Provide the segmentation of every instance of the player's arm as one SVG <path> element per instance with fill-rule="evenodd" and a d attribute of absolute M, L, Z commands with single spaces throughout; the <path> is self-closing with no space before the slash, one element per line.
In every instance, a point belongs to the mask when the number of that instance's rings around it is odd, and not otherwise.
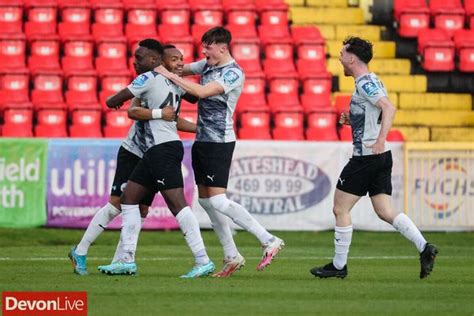
<path fill-rule="evenodd" d="M 182 76 L 186 76 L 195 75 L 195 74 L 191 69 L 191 65 L 189 64 L 185 64 L 183 67 L 183 69 Z"/>
<path fill-rule="evenodd" d="M 106 103 L 107 107 L 115 109 L 119 109 L 125 102 L 133 98 L 134 98 L 134 96 L 131 91 L 127 88 L 124 88 L 106 99 Z"/>
<path fill-rule="evenodd" d="M 339 124 L 346 125 L 350 125 L 351 123 L 350 119 L 350 115 L 349 112 L 342 112 L 340 117 L 339 120 Z"/>
<path fill-rule="evenodd" d="M 189 102 L 189 103 L 196 104 L 199 99 L 195 96 L 192 95 L 188 93 L 187 93 L 183 95 L 182 98 L 183 99 Z"/>
<path fill-rule="evenodd" d="M 177 124 L 177 129 L 180 131 L 187 132 L 196 133 L 197 125 L 194 123 L 184 119 L 178 117 Z"/>
<path fill-rule="evenodd" d="M 133 98 L 131 106 L 127 109 L 128 117 L 131 119 L 141 121 L 146 121 L 156 119 L 161 119 L 169 121 L 175 120 L 176 114 L 172 106 L 167 106 L 162 109 L 157 110 L 155 109 L 149 109 L 141 107 L 141 102 L 139 98 Z M 157 113 L 156 111 L 161 111 L 161 113 Z M 156 117 L 160 115 L 162 117 Z"/>
<path fill-rule="evenodd" d="M 388 98 L 384 96 L 377 101 L 375 105 L 382 110 L 381 129 L 378 137 L 375 143 L 371 145 L 366 145 L 366 147 L 371 148 L 374 154 L 382 154 L 385 150 L 385 142 L 388 134 L 392 126 L 396 111 L 396 109 Z"/>

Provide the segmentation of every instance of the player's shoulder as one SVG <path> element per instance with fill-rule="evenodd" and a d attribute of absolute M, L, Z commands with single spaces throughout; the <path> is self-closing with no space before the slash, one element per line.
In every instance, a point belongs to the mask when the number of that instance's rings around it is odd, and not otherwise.
<path fill-rule="evenodd" d="M 373 96 L 377 94 L 380 87 L 378 83 L 379 80 L 375 74 L 371 73 L 358 78 L 356 83 L 357 85 L 358 90 L 359 89 L 369 96 Z"/>
<path fill-rule="evenodd" d="M 132 82 L 132 86 L 136 87 L 140 87 L 144 86 L 155 79 L 156 78 L 161 75 L 154 71 L 148 71 L 137 76 Z"/>
<path fill-rule="evenodd" d="M 232 63 L 224 67 L 222 71 L 222 76 L 225 82 L 229 84 L 232 84 L 240 79 L 243 79 L 245 75 L 243 71 L 239 65 L 235 62 Z"/>

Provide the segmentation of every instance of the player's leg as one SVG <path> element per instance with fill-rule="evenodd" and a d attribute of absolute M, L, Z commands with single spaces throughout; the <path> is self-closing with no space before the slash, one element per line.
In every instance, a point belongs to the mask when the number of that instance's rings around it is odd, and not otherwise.
<path fill-rule="evenodd" d="M 183 278 L 194 278 L 208 275 L 215 270 L 215 266 L 208 256 L 206 250 L 201 234 L 199 224 L 194 214 L 184 198 L 183 187 L 171 189 L 160 191 L 170 210 L 176 218 L 184 235 L 185 240 L 195 259 L 195 264 L 189 272 L 181 276 Z M 177 171 L 182 180 L 180 169 Z"/>
<path fill-rule="evenodd" d="M 207 188 L 204 183 L 207 162 L 206 151 L 206 146 L 204 146 L 198 142 L 194 142 L 192 149 L 192 161 L 195 180 L 198 187 L 199 198 L 198 201 L 208 215 L 210 219 L 212 227 L 216 234 L 223 248 L 224 255 L 223 268 L 212 276 L 221 277 L 228 277 L 243 267 L 245 263 L 245 259 L 239 253 L 234 241 L 232 231 L 230 225 L 231 221 L 230 218 L 218 212 L 210 203 Z"/>
<path fill-rule="evenodd" d="M 69 256 L 73 264 L 75 273 L 82 275 L 87 274 L 87 253 L 90 246 L 105 229 L 112 220 L 120 214 L 120 196 L 122 192 L 122 188 L 126 184 L 128 177 L 139 160 L 139 157 L 126 150 L 121 146 L 116 157 L 117 165 L 110 197 L 108 203 L 99 210 L 94 216 L 88 226 L 80 242 L 70 250 Z"/>
<path fill-rule="evenodd" d="M 436 246 L 427 242 L 420 231 L 409 217 L 405 214 L 394 211 L 391 205 L 391 197 L 386 194 L 378 194 L 371 197 L 371 200 L 375 211 L 380 218 L 390 224 L 406 238 L 414 244 L 420 254 L 420 278 L 424 278 L 428 276 L 433 269 L 434 263 L 438 250 Z"/>
<path fill-rule="evenodd" d="M 335 254 L 332 261 L 324 266 L 311 269 L 311 273 L 316 276 L 323 278 L 330 277 L 339 277 L 344 278 L 347 274 L 347 260 L 353 232 L 351 220 L 350 211 L 360 198 L 360 196 L 345 192 L 339 189 L 336 189 L 334 200 L 333 212 L 336 219 L 336 223 L 334 237 Z"/>
<path fill-rule="evenodd" d="M 438 251 L 435 245 L 427 243 L 425 239 L 419 230 L 410 218 L 406 214 L 395 211 L 392 206 L 391 196 L 392 192 L 391 176 L 392 166 L 392 156 L 390 151 L 377 156 L 377 161 L 376 172 L 368 189 L 372 204 L 378 217 L 390 224 L 415 245 L 420 255 L 420 279 L 429 275 L 433 268 L 434 262 Z"/>
<path fill-rule="evenodd" d="M 230 218 L 218 212 L 211 204 L 207 195 L 207 188 L 202 185 L 198 185 L 199 197 L 198 201 L 210 218 L 212 227 L 216 234 L 223 248 L 224 255 L 223 266 L 221 270 L 213 275 L 215 277 L 229 277 L 235 272 L 241 269 L 245 264 L 245 258 L 239 253 L 233 238 L 233 234 L 230 226 L 231 222 Z"/>

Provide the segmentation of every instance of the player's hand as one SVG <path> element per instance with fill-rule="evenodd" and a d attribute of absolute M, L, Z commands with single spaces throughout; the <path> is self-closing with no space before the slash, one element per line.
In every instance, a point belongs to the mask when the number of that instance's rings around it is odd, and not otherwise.
<path fill-rule="evenodd" d="M 173 74 L 167 70 L 164 66 L 161 65 L 157 67 L 153 70 L 156 72 L 164 76 L 165 78 L 170 79 L 171 75 Z"/>
<path fill-rule="evenodd" d="M 168 121 L 174 121 L 176 118 L 176 113 L 173 107 L 171 106 L 167 106 L 163 108 L 162 109 L 162 119 Z"/>
<path fill-rule="evenodd" d="M 367 148 L 371 148 L 374 155 L 375 154 L 381 154 L 385 152 L 385 141 L 381 141 L 377 140 L 375 143 L 371 144 L 365 144 L 363 145 Z"/>
<path fill-rule="evenodd" d="M 339 124 L 341 124 L 350 125 L 351 121 L 350 123 L 350 114 L 347 112 L 342 112 L 340 117 L 339 120 Z"/>

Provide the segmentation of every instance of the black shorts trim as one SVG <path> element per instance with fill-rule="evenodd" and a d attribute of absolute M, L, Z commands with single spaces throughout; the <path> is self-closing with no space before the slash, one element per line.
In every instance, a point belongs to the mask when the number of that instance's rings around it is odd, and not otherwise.
<path fill-rule="evenodd" d="M 359 196 L 365 196 L 368 192 L 371 197 L 372 196 L 383 193 L 391 196 L 392 192 L 391 174 L 393 164 L 391 150 L 384 153 L 379 155 L 357 156 L 353 156 L 345 166 L 341 173 L 336 186 L 341 191 Z"/>
<path fill-rule="evenodd" d="M 131 152 L 127 150 L 121 145 L 117 154 L 116 163 L 116 170 L 111 191 L 110 195 L 120 197 L 133 171 L 141 159 L 140 157 Z M 149 206 L 152 204 L 154 198 L 154 194 L 149 194 L 142 200 L 141 204 Z"/>
<path fill-rule="evenodd" d="M 202 142 L 194 142 L 192 149 L 192 163 L 196 185 L 204 185 L 210 187 L 216 187 L 227 188 L 230 170 L 233 154 L 235 147 L 235 142 L 222 143 Z"/>
<path fill-rule="evenodd" d="M 181 168 L 184 152 L 183 146 L 181 141 L 172 141 L 153 146 L 146 152 L 141 160 L 137 165 L 130 176 L 130 180 L 135 182 L 144 186 L 154 193 L 161 191 L 183 187 L 183 178 Z"/>

